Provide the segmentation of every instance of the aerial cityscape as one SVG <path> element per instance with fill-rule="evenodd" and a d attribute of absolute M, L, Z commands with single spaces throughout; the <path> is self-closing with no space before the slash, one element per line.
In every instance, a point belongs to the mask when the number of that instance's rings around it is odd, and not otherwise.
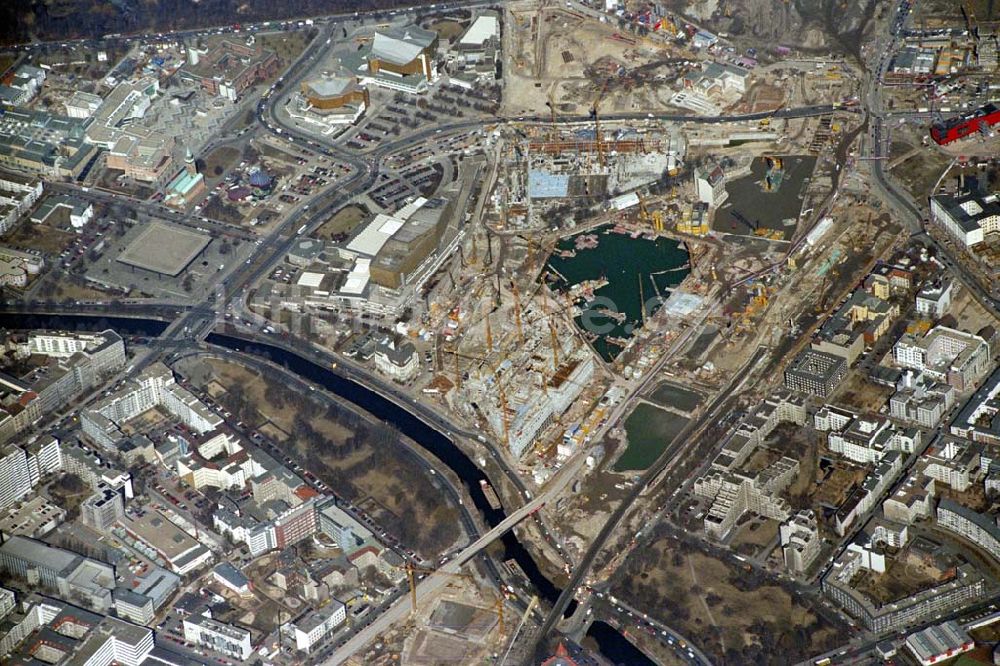
<path fill-rule="evenodd" d="M 428 3 L 26 0 L 0 8 L 0 661 L 14 666 L 665 665 L 999 664 L 1000 646 L 1000 3 L 984 0 L 520 0 Z"/>

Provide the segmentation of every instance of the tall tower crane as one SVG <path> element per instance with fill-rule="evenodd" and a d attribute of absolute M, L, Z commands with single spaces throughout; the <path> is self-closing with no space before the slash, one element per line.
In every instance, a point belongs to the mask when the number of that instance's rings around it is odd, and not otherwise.
<path fill-rule="evenodd" d="M 604 151 L 604 145 L 599 122 L 599 108 L 610 82 L 610 76 L 604 82 L 592 105 L 590 113 L 594 120 L 595 128 L 595 140 L 598 156 L 599 165 L 603 168 L 606 163 Z"/>
<path fill-rule="evenodd" d="M 417 567 L 412 562 L 407 561 L 406 568 L 411 598 L 411 615 L 415 615 L 417 611 L 416 580 L 418 573 L 427 574 L 443 575 L 453 577 L 466 579 L 475 583 L 476 579 L 469 574 L 457 572 L 448 572 L 437 570 Z M 494 612 L 496 613 L 498 621 L 497 626 L 502 637 L 504 634 L 504 594 L 498 594 L 494 603 Z"/>
<path fill-rule="evenodd" d="M 465 359 L 486 364 L 492 372 L 495 379 L 499 398 L 501 405 L 501 415 L 505 448 L 509 448 L 510 444 L 510 413 L 505 388 L 501 380 L 497 366 L 488 359 L 483 357 L 479 357 L 463 354 L 455 350 L 441 349 L 442 353 L 450 354 L 453 356 L 455 367 L 455 381 L 456 387 L 461 387 L 461 376 L 460 359 Z"/>

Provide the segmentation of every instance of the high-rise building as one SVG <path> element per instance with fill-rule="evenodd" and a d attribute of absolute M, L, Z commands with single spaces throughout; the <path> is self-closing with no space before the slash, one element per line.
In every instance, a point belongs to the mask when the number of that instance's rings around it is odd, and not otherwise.
<path fill-rule="evenodd" d="M 124 514 L 124 506 L 125 494 L 124 487 L 114 487 L 102 481 L 98 487 L 97 492 L 85 500 L 81 505 L 81 516 L 84 524 L 89 526 L 98 531 L 103 532 L 110 530 Z"/>
<path fill-rule="evenodd" d="M 4 509 L 12 505 L 30 492 L 32 487 L 27 455 L 24 450 L 16 446 L 8 445 L 0 448 L 0 509 Z"/>
<path fill-rule="evenodd" d="M 780 526 L 780 539 L 786 568 L 792 573 L 800 575 L 805 573 L 815 560 L 819 553 L 821 544 L 815 514 L 810 510 L 801 510 Z"/>

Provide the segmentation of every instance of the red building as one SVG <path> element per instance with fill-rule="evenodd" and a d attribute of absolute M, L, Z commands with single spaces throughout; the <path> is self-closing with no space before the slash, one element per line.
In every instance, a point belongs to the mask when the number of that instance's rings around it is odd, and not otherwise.
<path fill-rule="evenodd" d="M 317 526 L 315 507 L 315 500 L 312 499 L 286 512 L 273 521 L 276 548 L 280 550 L 296 543 L 301 540 L 310 536 L 316 532 Z"/>
<path fill-rule="evenodd" d="M 995 104 L 990 103 L 972 112 L 933 123 L 931 130 L 931 136 L 936 143 L 944 145 L 973 134 L 984 127 L 990 127 L 1000 122 L 1000 111 Z"/>

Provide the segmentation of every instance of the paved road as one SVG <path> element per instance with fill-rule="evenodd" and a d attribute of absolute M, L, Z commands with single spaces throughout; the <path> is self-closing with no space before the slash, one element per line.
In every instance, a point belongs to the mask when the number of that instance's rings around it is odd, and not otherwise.
<path fill-rule="evenodd" d="M 540 495 L 509 515 L 500 523 L 464 549 L 442 567 L 419 582 L 416 591 L 418 607 L 422 607 L 422 601 L 442 588 L 453 580 L 453 575 L 460 571 L 461 567 L 490 544 L 562 492 L 575 478 L 582 463 L 582 457 L 578 456 L 576 461 L 565 466 L 553 476 L 546 488 Z M 382 634 L 411 612 L 412 604 L 410 595 L 402 597 L 363 630 L 356 634 L 341 647 L 336 650 L 324 664 L 331 665 L 340 664 Z"/>
<path fill-rule="evenodd" d="M 698 419 L 692 421 L 681 431 L 650 468 L 646 470 L 612 514 L 591 544 L 536 636 L 535 653 L 542 646 L 546 637 L 552 632 L 588 573 L 596 557 L 601 553 L 612 534 L 638 497 L 661 472 L 683 460 L 683 452 L 688 446 L 690 437 L 716 418 L 719 410 L 742 382 L 769 350 L 762 346 L 730 380 L 725 388 L 720 391 Z"/>

